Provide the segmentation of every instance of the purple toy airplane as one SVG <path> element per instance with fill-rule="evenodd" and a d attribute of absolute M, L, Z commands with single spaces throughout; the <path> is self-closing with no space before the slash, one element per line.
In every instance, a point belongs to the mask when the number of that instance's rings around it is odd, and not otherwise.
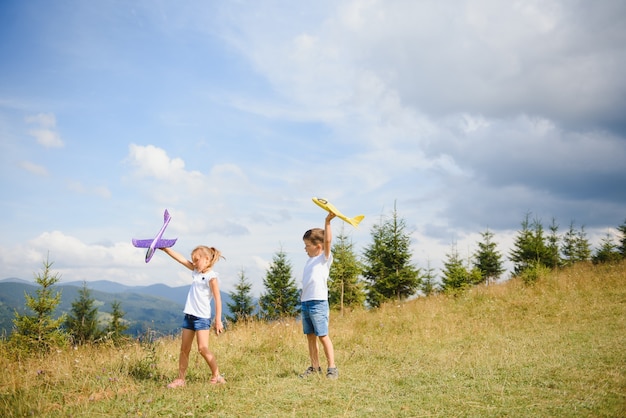
<path fill-rule="evenodd" d="M 140 240 L 132 238 L 132 242 L 135 247 L 142 248 L 148 248 L 145 258 L 145 262 L 148 263 L 154 254 L 156 249 L 170 247 L 176 243 L 177 239 L 162 239 L 162 236 L 165 230 L 171 219 L 171 218 L 167 209 L 164 212 L 164 223 L 162 227 L 154 239 L 142 239 Z"/>

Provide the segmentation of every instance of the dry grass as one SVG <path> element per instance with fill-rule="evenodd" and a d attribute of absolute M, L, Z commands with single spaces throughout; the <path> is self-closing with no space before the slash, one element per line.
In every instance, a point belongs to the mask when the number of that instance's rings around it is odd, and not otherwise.
<path fill-rule="evenodd" d="M 314 416 L 458 416 L 611 417 L 626 416 L 626 265 L 613 266 L 580 265 L 553 273 L 529 287 L 516 280 L 499 285 L 479 287 L 457 298 L 440 296 L 387 305 L 372 312 L 357 310 L 342 317 L 333 312 L 331 331 L 341 378 L 333 382 L 321 377 L 301 381 L 296 375 L 308 366 L 306 343 L 299 322 L 248 323 L 210 340 L 228 384 L 217 388 L 209 385 L 210 372 L 198 354 L 192 354 L 186 389 L 168 390 L 163 386 L 176 375 L 179 339 L 166 337 L 146 346 L 134 343 L 124 347 L 82 347 L 16 363 L 3 353 L 0 365 L 4 371 L 0 377 L 0 416 L 8 416 Z M 152 376 L 142 380 L 130 372 L 153 354 L 157 360 Z"/>

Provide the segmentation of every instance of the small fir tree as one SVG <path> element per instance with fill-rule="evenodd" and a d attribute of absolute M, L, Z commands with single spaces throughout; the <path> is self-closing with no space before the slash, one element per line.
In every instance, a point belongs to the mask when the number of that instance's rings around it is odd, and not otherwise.
<path fill-rule="evenodd" d="M 503 267 L 502 256 L 497 250 L 497 244 L 492 241 L 494 234 L 488 230 L 481 234 L 483 238 L 483 241 L 478 243 L 479 250 L 475 254 L 474 263 L 474 267 L 480 271 L 482 279 L 487 283 L 497 280 L 505 270 Z"/>
<path fill-rule="evenodd" d="M 329 292 L 329 304 L 334 307 L 339 306 L 342 313 L 345 306 L 352 307 L 362 306 L 365 300 L 364 284 L 358 279 L 363 269 L 362 263 L 358 259 L 353 249 L 353 244 L 344 233 L 342 228 L 341 232 L 337 237 L 335 243 L 332 248 L 333 262 L 330 269 Z"/>
<path fill-rule="evenodd" d="M 124 339 L 124 333 L 128 328 L 128 326 L 123 319 L 125 312 L 121 308 L 121 303 L 118 301 L 113 301 L 111 304 L 112 311 L 111 314 L 111 319 L 109 323 L 105 329 L 105 333 L 112 341 L 116 343 Z"/>
<path fill-rule="evenodd" d="M 563 262 L 567 266 L 574 264 L 577 260 L 576 253 L 576 249 L 577 233 L 575 229 L 575 225 L 573 219 L 570 223 L 569 230 L 565 234 L 563 238 L 563 245 L 561 249 Z"/>
<path fill-rule="evenodd" d="M 35 281 L 40 285 L 35 297 L 25 293 L 26 306 L 35 314 L 19 314 L 16 310 L 13 322 L 15 328 L 10 340 L 12 344 L 18 351 L 36 353 L 49 352 L 52 348 L 66 346 L 68 339 L 67 335 L 61 327 L 65 320 L 64 314 L 54 320 L 53 314 L 61 300 L 61 292 L 55 292 L 53 287 L 60 279 L 59 274 L 52 274 L 51 269 L 53 263 L 46 259 L 43 263 L 43 272 L 35 277 Z"/>
<path fill-rule="evenodd" d="M 515 240 L 513 248 L 510 253 L 510 259 L 514 264 L 514 274 L 518 276 L 527 269 L 534 268 L 539 265 L 542 266 L 548 266 L 551 262 L 551 257 L 547 246 L 546 246 L 543 226 L 537 218 L 530 222 L 530 214 L 526 214 L 525 218 L 522 222 L 522 228 L 518 233 Z"/>
<path fill-rule="evenodd" d="M 446 254 L 447 259 L 444 263 L 442 282 L 442 290 L 447 293 L 456 293 L 466 289 L 471 286 L 481 283 L 483 280 L 482 272 L 476 267 L 471 267 L 471 260 L 467 260 L 467 263 L 464 263 L 458 252 L 455 243 L 451 249 L 450 253 Z"/>
<path fill-rule="evenodd" d="M 595 264 L 608 263 L 615 263 L 622 259 L 622 257 L 618 249 L 618 246 L 614 243 L 612 235 L 608 231 L 605 236 L 601 241 L 600 246 L 595 253 L 592 258 L 592 262 Z"/>
<path fill-rule="evenodd" d="M 557 268 L 561 266 L 560 247 L 559 248 L 560 238 L 558 232 L 559 226 L 556 222 L 556 220 L 554 217 L 550 226 L 550 233 L 547 237 L 547 250 L 548 256 L 547 263 L 548 261 L 547 267 L 553 268 Z"/>
<path fill-rule="evenodd" d="M 442 270 L 442 290 L 446 293 L 453 293 L 468 287 L 469 274 L 463 263 L 463 261 L 459 254 L 459 253 L 455 243 L 452 247 L 450 252 L 446 254 L 446 259 L 444 262 L 444 267 Z"/>
<path fill-rule="evenodd" d="M 514 264 L 514 274 L 518 275 L 524 270 L 528 268 L 533 255 L 530 247 L 532 239 L 532 232 L 530 228 L 529 214 L 527 214 L 521 224 L 522 229 L 518 232 L 514 242 L 513 248 L 510 254 L 510 259 Z"/>
<path fill-rule="evenodd" d="M 622 258 L 626 258 L 626 219 L 621 225 L 617 227 L 617 228 L 621 235 L 618 246 L 617 247 L 618 252 L 621 254 Z"/>
<path fill-rule="evenodd" d="M 365 263 L 363 275 L 367 283 L 367 301 L 370 306 L 377 307 L 387 301 L 404 299 L 414 294 L 419 287 L 420 281 L 419 269 L 411 263 L 410 242 L 410 237 L 406 230 L 406 221 L 400 218 L 394 204 L 394 210 L 390 219 L 378 225 L 374 225 L 371 232 L 372 244 L 366 248 L 364 253 Z"/>
<path fill-rule="evenodd" d="M 79 291 L 78 298 L 72 302 L 70 311 L 65 322 L 65 326 L 74 343 L 79 345 L 93 342 L 101 336 L 98 326 L 97 320 L 98 310 L 94 305 L 95 300 L 91 297 L 91 293 L 84 280 L 83 285 Z"/>
<path fill-rule="evenodd" d="M 427 267 L 424 272 L 421 278 L 420 289 L 422 293 L 426 296 L 430 296 L 432 294 L 436 293 L 438 289 L 438 285 L 436 279 L 435 269 L 431 267 L 430 261 L 429 259 L 427 263 Z"/>
<path fill-rule="evenodd" d="M 582 225 L 581 228 L 576 235 L 575 246 L 576 261 L 581 262 L 590 261 L 592 253 L 591 246 L 587 238 L 584 225 Z"/>
<path fill-rule="evenodd" d="M 259 301 L 261 310 L 260 315 L 267 320 L 274 320 L 286 317 L 293 317 L 297 315 L 299 311 L 299 293 L 292 275 L 292 268 L 284 251 L 281 248 L 275 255 L 263 281 L 266 291 L 261 297 Z"/>
<path fill-rule="evenodd" d="M 241 269 L 239 276 L 239 280 L 235 287 L 235 291 L 230 293 L 232 303 L 226 303 L 232 315 L 227 315 L 226 318 L 230 321 L 234 323 L 251 319 L 254 311 L 254 306 L 252 301 L 251 290 L 252 285 L 251 284 L 246 277 L 243 269 Z"/>

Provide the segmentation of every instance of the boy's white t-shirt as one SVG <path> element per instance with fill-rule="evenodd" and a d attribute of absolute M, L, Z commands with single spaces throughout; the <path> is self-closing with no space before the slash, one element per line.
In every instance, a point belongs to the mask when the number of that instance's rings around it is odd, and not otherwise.
<path fill-rule="evenodd" d="M 305 264 L 303 273 L 302 286 L 301 301 L 318 300 L 328 300 L 328 289 L 327 282 L 329 278 L 330 267 L 333 261 L 332 252 L 327 260 L 323 252 L 318 256 L 310 257 Z"/>
<path fill-rule="evenodd" d="M 210 280 L 218 280 L 218 274 L 212 270 L 205 273 L 201 273 L 195 270 L 192 273 L 192 283 L 188 293 L 184 311 L 184 313 L 201 318 L 211 318 L 211 302 L 213 298 L 209 283 Z"/>

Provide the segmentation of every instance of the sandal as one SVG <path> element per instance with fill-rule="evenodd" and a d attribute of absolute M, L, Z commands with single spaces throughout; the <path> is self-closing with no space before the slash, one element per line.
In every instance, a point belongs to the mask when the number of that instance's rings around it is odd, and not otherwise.
<path fill-rule="evenodd" d="M 221 384 L 225 384 L 226 382 L 226 381 L 222 375 L 217 375 L 219 376 L 213 377 L 210 380 L 210 384 L 215 385 Z"/>
<path fill-rule="evenodd" d="M 180 379 L 175 379 L 174 381 L 167 385 L 167 388 L 171 389 L 185 386 L 185 382 L 184 380 L 179 378 Z"/>

